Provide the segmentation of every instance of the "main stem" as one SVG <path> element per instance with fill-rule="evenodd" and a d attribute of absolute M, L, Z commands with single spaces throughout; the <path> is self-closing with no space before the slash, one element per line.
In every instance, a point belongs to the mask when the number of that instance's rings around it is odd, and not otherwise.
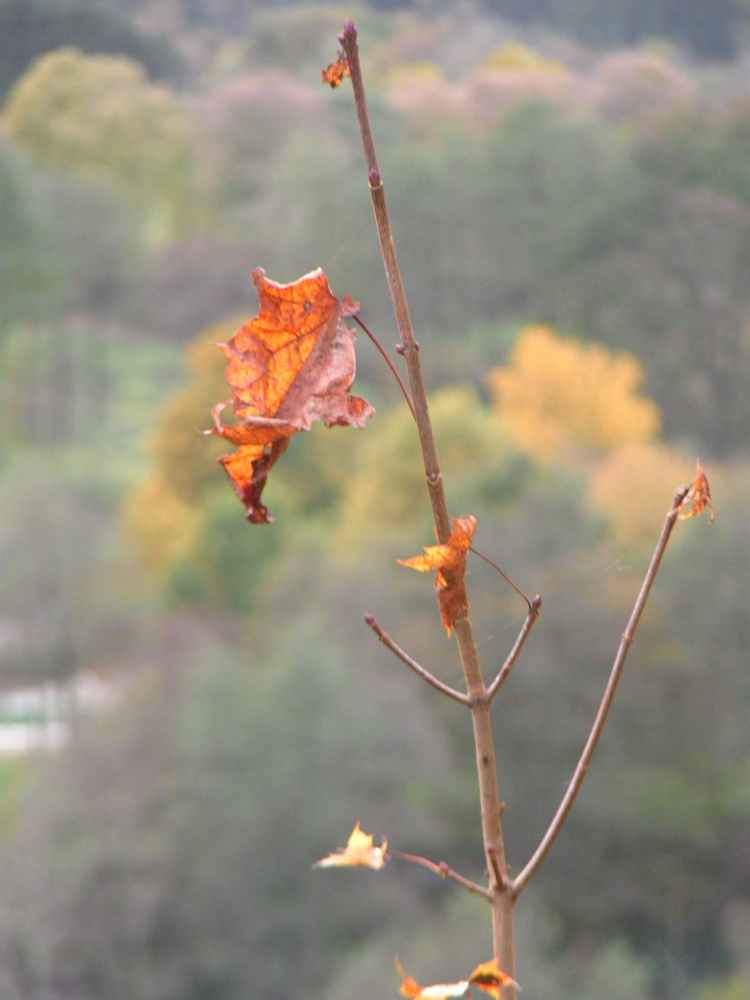
<path fill-rule="evenodd" d="M 419 347 L 415 338 L 386 203 L 384 187 L 371 131 L 359 57 L 356 27 L 348 21 L 340 38 L 350 68 L 357 114 L 368 172 L 369 186 L 383 261 L 401 343 L 400 350 L 406 362 L 436 535 L 441 544 L 450 536 L 450 521 L 420 362 Z M 492 915 L 494 956 L 504 972 L 515 977 L 515 958 L 513 938 L 513 898 L 506 860 L 490 707 L 469 615 L 455 622 L 454 628 L 471 708 L 480 799 L 483 842 L 490 877 L 489 888 Z M 509 986 L 503 993 L 508 997 L 515 997 L 515 988 Z"/>

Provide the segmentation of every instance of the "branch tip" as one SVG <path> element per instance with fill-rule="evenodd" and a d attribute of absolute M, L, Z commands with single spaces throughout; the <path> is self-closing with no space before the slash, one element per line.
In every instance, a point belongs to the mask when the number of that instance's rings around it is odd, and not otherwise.
<path fill-rule="evenodd" d="M 364 615 L 364 621 L 369 627 L 374 628 L 376 623 L 374 616 L 368 613 Z"/>
<path fill-rule="evenodd" d="M 690 485 L 683 485 L 677 490 L 673 499 L 672 510 L 679 509 L 690 490 Z"/>
<path fill-rule="evenodd" d="M 341 34 L 338 36 L 338 40 L 342 46 L 344 46 L 356 44 L 357 38 L 357 29 L 352 19 L 345 20 Z"/>

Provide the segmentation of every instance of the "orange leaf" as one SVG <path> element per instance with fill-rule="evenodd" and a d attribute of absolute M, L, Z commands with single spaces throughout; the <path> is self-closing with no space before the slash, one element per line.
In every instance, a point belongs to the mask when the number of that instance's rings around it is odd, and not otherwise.
<path fill-rule="evenodd" d="M 359 866 L 368 867 L 375 870 L 382 869 L 387 859 L 387 852 L 388 842 L 385 838 L 379 846 L 375 846 L 373 836 L 361 830 L 358 820 L 347 842 L 346 848 L 327 856 L 316 863 L 314 867 L 338 867 Z"/>
<path fill-rule="evenodd" d="M 715 520 L 715 511 L 712 503 L 710 485 L 700 459 L 698 459 L 696 465 L 696 476 L 687 494 L 682 502 L 681 508 L 680 519 L 686 519 L 699 516 L 708 508 L 710 523 Z"/>
<path fill-rule="evenodd" d="M 465 995 L 469 987 L 469 981 L 462 981 L 451 984 L 437 984 L 426 987 L 420 986 L 411 976 L 407 975 L 400 961 L 396 958 L 395 963 L 397 971 L 402 980 L 399 992 L 401 996 L 418 1000 L 448 1000 L 448 998 L 460 997 Z"/>
<path fill-rule="evenodd" d="M 452 519 L 451 535 L 445 543 L 424 548 L 422 555 L 398 561 L 402 565 L 420 572 L 436 571 L 435 587 L 437 591 L 442 623 L 450 636 L 455 621 L 467 613 L 468 606 L 463 582 L 464 578 L 466 555 L 477 527 L 477 519 L 472 515 Z"/>
<path fill-rule="evenodd" d="M 499 1000 L 501 996 L 501 990 L 505 987 L 511 986 L 520 989 L 519 984 L 511 977 L 499 969 L 496 959 L 479 965 L 474 969 L 469 978 L 469 984 Z"/>
<path fill-rule="evenodd" d="M 343 52 L 339 51 L 337 59 L 321 71 L 321 82 L 329 84 L 332 90 L 340 86 L 344 78 L 351 75 L 349 64 L 347 59 Z"/>
<path fill-rule="evenodd" d="M 320 420 L 327 426 L 364 426 L 374 410 L 365 400 L 348 394 L 355 375 L 354 332 L 347 328 L 344 319 L 358 311 L 358 304 L 347 298 L 340 301 L 331 292 L 326 275 L 320 268 L 287 285 L 268 280 L 260 267 L 252 273 L 260 304 L 259 314 L 241 327 L 227 343 L 218 345 L 228 359 L 226 374 L 237 424 L 224 427 L 220 416 L 225 404 L 218 404 L 213 411 L 214 427 L 205 433 L 222 436 L 240 449 L 220 460 L 252 523 L 269 523 L 272 519 L 260 498 L 270 471 L 287 446 L 293 433 L 309 430 L 314 420 Z"/>

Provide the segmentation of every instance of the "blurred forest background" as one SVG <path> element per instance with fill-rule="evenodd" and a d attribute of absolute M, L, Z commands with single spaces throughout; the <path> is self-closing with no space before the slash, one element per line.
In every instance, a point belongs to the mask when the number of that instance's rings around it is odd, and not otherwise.
<path fill-rule="evenodd" d="M 377 355 L 361 342 L 358 387 L 379 409 L 367 431 L 321 430 L 296 438 L 266 489 L 276 525 L 251 528 L 216 461 L 222 445 L 201 435 L 222 389 L 222 357 L 213 345 L 257 310 L 248 272 L 258 264 L 282 282 L 322 264 L 336 292 L 363 300 L 365 318 L 391 346 L 395 339 L 347 85 L 333 93 L 319 84 L 345 16 L 358 20 L 381 159 L 428 377 L 452 512 L 478 514 L 478 544 L 545 605 L 525 657 L 496 705 L 499 761 L 512 864 L 524 864 L 556 806 L 586 733 L 634 594 L 672 495 L 702 457 L 711 477 L 719 518 L 679 524 L 636 645 L 612 722 L 573 817 L 521 908 L 519 979 L 531 1000 L 748 1000 L 750 993 L 750 680 L 748 668 L 750 322 L 750 4 L 732 0 L 524 0 L 385 2 L 352 8 L 245 0 L 0 0 L 0 739 L 0 995 L 6 1000 L 211 1000 L 380 997 L 396 994 L 395 952 L 422 982 L 451 977 L 489 956 L 483 905 L 418 870 L 320 875 L 310 864 L 344 840 L 352 822 L 481 878 L 475 779 L 467 719 L 401 670 L 361 623 L 370 611 L 422 662 L 457 684 L 454 649 L 440 629 L 430 584 L 394 564 L 432 540 L 414 429 Z M 505 656 L 525 613 L 519 599 L 482 565 L 470 566 L 477 633 L 488 673 Z"/>

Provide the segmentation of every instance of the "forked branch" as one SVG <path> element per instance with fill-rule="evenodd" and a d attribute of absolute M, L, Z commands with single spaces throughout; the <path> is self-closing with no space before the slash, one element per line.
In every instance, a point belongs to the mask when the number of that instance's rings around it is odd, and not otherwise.
<path fill-rule="evenodd" d="M 641 617 L 684 500 L 690 488 L 685 486 L 676 493 L 661 532 L 632 611 L 618 648 L 606 687 L 590 732 L 567 789 L 549 826 L 540 843 L 525 867 L 512 882 L 512 891 L 515 898 L 520 894 L 541 865 L 558 836 L 569 814 L 584 781 L 594 752 L 606 723 L 630 647 L 634 641 Z"/>
<path fill-rule="evenodd" d="M 390 635 L 386 633 L 372 615 L 365 615 L 365 622 L 386 647 L 418 676 L 441 693 L 465 706 L 469 706 L 469 699 L 467 695 L 445 684 L 424 668 L 400 647 Z"/>

